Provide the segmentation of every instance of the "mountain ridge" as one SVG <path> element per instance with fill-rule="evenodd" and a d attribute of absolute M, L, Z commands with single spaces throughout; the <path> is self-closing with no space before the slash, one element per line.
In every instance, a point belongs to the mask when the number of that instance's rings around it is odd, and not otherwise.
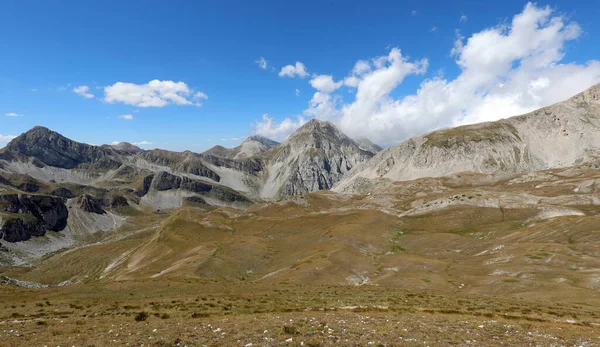
<path fill-rule="evenodd" d="M 360 189 L 362 185 L 370 180 L 384 178 L 394 181 L 412 180 L 424 177 L 441 177 L 463 172 L 490 173 L 519 173 L 571 166 L 600 157 L 600 83 L 566 100 L 534 111 L 529 113 L 495 121 L 438 130 L 421 136 L 416 136 L 376 154 L 370 161 L 363 163 L 340 181 L 334 189 L 339 192 L 352 192 Z"/>

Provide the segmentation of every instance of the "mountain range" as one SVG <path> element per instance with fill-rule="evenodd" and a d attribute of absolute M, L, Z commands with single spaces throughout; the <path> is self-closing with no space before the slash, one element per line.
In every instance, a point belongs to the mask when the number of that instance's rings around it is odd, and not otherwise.
<path fill-rule="evenodd" d="M 47 128 L 35 127 L 11 141 L 0 153 L 0 243 L 7 252 L 0 254 L 0 264 L 28 264 L 46 254 L 111 237 L 118 239 L 128 236 L 120 232 L 138 215 L 170 216 L 178 208 L 206 213 L 220 210 L 230 219 L 240 211 L 250 211 L 248 225 L 254 230 L 263 218 L 273 218 L 267 211 L 288 203 L 301 204 L 306 213 L 331 214 L 333 201 L 347 201 L 338 209 L 347 210 L 375 209 L 399 218 L 439 211 L 467 198 L 462 194 L 447 201 L 417 203 L 388 196 L 388 189 L 394 190 L 398 183 L 447 178 L 455 181 L 454 186 L 468 184 L 460 177 L 469 177 L 495 185 L 515 180 L 545 181 L 540 172 L 574 167 L 597 168 L 600 148 L 600 84 L 565 101 L 524 115 L 498 121 L 439 130 L 407 140 L 395 146 L 383 149 L 364 138 L 352 139 L 328 122 L 312 119 L 281 143 L 256 135 L 249 137 L 237 147 L 230 149 L 216 146 L 202 153 L 141 149 L 129 143 L 95 146 L 73 141 Z M 485 200 L 472 195 L 468 199 L 477 206 L 544 209 L 545 213 L 566 213 L 571 207 L 548 205 L 529 206 L 536 199 L 519 197 L 513 199 Z M 413 199 L 434 186 L 438 194 L 450 188 L 436 181 L 421 191 L 410 189 Z M 595 180 L 577 182 L 579 193 L 593 194 Z M 175 226 L 197 218 L 182 212 L 173 215 Z M 372 194 L 380 200 L 357 205 L 351 197 L 361 200 Z M 221 224 L 206 216 L 206 227 Z M 307 193 L 322 191 L 308 199 Z M 241 221 L 228 221 L 229 228 Z M 299 214 L 292 209 L 284 213 Z"/>

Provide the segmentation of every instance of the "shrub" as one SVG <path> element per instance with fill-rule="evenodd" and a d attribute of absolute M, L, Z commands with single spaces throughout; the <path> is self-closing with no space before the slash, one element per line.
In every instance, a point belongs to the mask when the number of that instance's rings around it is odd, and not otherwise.
<path fill-rule="evenodd" d="M 135 321 L 142 322 L 142 321 L 146 321 L 149 316 L 147 312 L 143 311 L 141 312 L 139 312 L 135 317 Z"/>
<path fill-rule="evenodd" d="M 284 326 L 283 329 L 284 333 L 287 334 L 291 335 L 295 335 L 299 333 L 296 327 L 290 326 Z"/>

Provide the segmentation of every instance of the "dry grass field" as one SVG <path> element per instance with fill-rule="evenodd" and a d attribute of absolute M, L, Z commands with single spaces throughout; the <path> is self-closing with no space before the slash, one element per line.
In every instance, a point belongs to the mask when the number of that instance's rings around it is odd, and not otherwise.
<path fill-rule="evenodd" d="M 0 345 L 13 346 L 203 346 L 229 346 L 426 345 L 600 346 L 600 220 L 599 171 L 589 165 L 522 176 L 495 177 L 469 174 L 404 182 L 376 182 L 353 196 L 320 191 L 269 204 L 257 204 L 244 211 L 191 205 L 164 213 L 132 209 L 120 211 L 128 220 L 119 230 L 104 233 L 88 243 L 49 255 L 30 266 L 0 268 L 0 275 L 50 286 L 34 290 L 11 285 L 0 285 Z M 73 285 L 55 286 L 65 281 Z"/>

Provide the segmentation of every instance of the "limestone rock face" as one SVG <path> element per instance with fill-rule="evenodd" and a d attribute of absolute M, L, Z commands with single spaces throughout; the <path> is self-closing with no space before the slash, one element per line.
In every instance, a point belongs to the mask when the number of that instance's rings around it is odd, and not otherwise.
<path fill-rule="evenodd" d="M 266 163 L 267 179 L 261 195 L 266 198 L 290 196 L 318 190 L 329 189 L 355 166 L 366 161 L 372 157 L 374 153 L 361 149 L 357 143 L 338 130 L 334 125 L 328 122 L 313 119 L 305 124 L 289 137 L 285 142 L 269 151 L 263 154 Z"/>
<path fill-rule="evenodd" d="M 0 195 L 0 203 L 4 211 L 10 214 L 3 217 L 4 221 L 0 229 L 0 238 L 9 242 L 17 242 L 26 240 L 34 236 L 43 236 L 48 230 L 53 231 L 61 231 L 67 226 L 68 210 L 62 198 L 50 196 L 17 194 L 8 194 L 6 195 Z"/>
<path fill-rule="evenodd" d="M 380 152 L 369 161 L 356 168 L 337 185 L 334 190 L 342 192 L 352 192 L 363 179 L 386 178 L 395 181 L 410 180 L 425 177 L 440 177 L 462 172 L 491 173 L 520 173 L 575 165 L 600 158 L 600 84 L 564 101 L 527 114 L 493 122 L 482 123 L 435 131 L 423 136 L 415 137 Z"/>

